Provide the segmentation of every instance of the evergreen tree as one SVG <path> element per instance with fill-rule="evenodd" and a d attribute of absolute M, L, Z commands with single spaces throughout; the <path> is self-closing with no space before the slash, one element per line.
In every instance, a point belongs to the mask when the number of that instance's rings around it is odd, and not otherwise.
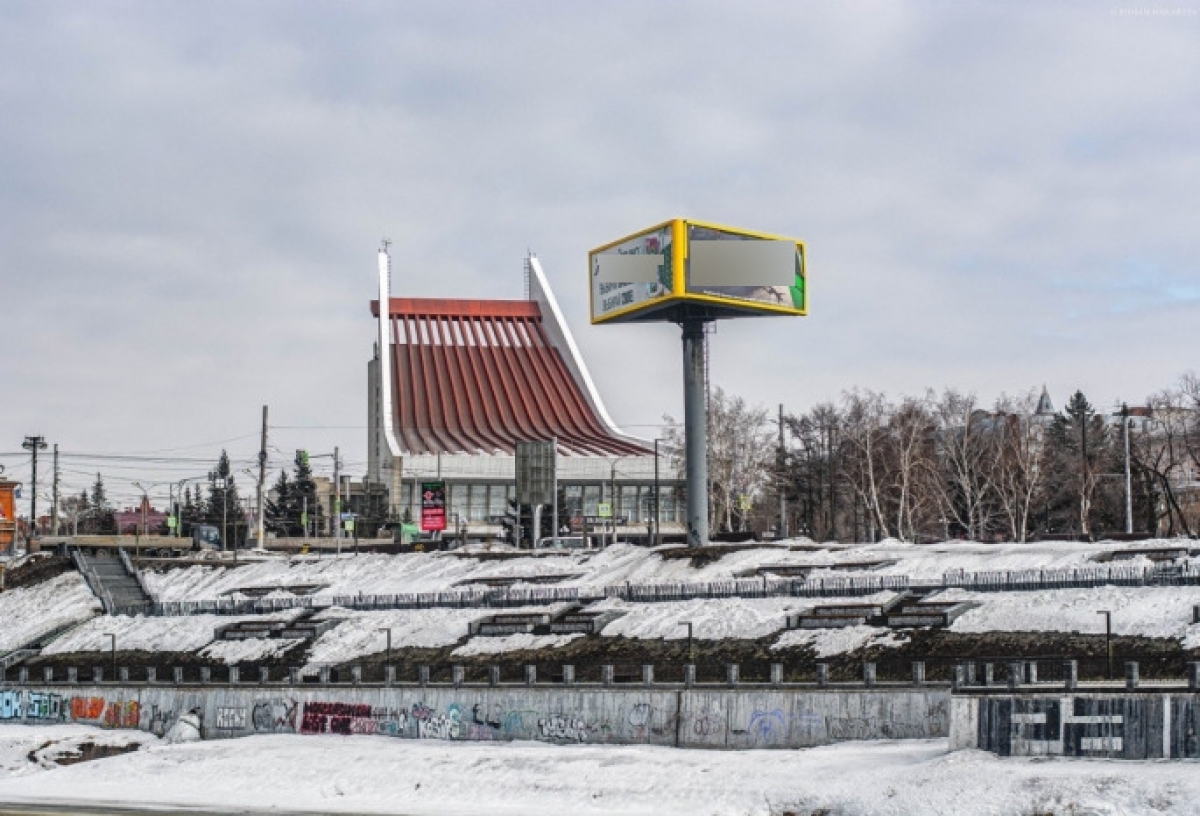
<path fill-rule="evenodd" d="M 290 503 L 288 507 L 289 524 L 296 534 L 304 535 L 302 515 L 307 507 L 310 530 L 321 529 L 322 509 L 317 501 L 315 481 L 313 479 L 307 451 L 297 450 L 294 462 L 294 474 L 291 486 Z"/>
<path fill-rule="evenodd" d="M 1057 509 L 1063 517 L 1065 524 L 1084 536 L 1092 536 L 1093 504 L 1102 463 L 1107 461 L 1109 441 L 1105 423 L 1081 391 L 1075 391 L 1062 412 L 1054 418 L 1049 435 L 1054 455 L 1052 464 L 1055 478 L 1049 481 L 1063 486 L 1052 501 L 1052 510 Z"/>
<path fill-rule="evenodd" d="M 223 450 L 215 470 L 209 474 L 209 487 L 203 515 L 204 523 L 215 526 L 222 531 L 223 544 L 227 548 L 241 546 L 245 532 L 245 521 L 240 500 L 227 453 Z"/>
<path fill-rule="evenodd" d="M 293 485 L 288 478 L 287 471 L 283 470 L 269 494 L 274 498 L 267 498 L 265 514 L 265 523 L 269 530 L 279 535 L 288 536 L 293 535 L 291 523 L 290 511 L 294 489 Z"/>
<path fill-rule="evenodd" d="M 107 500 L 106 492 L 101 474 L 97 473 L 88 501 L 90 511 L 87 521 L 86 528 L 89 532 L 102 535 L 115 535 L 117 531 L 114 510 Z"/>

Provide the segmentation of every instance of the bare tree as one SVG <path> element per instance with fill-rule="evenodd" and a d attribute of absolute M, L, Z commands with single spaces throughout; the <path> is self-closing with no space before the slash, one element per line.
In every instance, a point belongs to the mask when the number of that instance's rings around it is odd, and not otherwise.
<path fill-rule="evenodd" d="M 718 386 L 710 395 L 708 422 L 709 517 L 711 529 L 729 531 L 744 530 L 749 507 L 760 500 L 768 487 L 773 485 L 775 445 L 767 407 L 748 407 L 743 399 L 728 394 Z M 678 470 L 683 469 L 683 429 L 671 416 L 664 416 L 669 449 L 673 450 L 672 460 Z"/>
<path fill-rule="evenodd" d="M 891 409 L 882 393 L 858 390 L 843 394 L 843 454 L 841 458 L 842 470 L 846 483 L 865 508 L 871 538 L 890 536 L 892 530 L 885 512 L 884 491 L 891 478 L 889 464 L 886 426 Z"/>
<path fill-rule="evenodd" d="M 996 402 L 996 432 L 999 436 L 995 460 L 988 473 L 1000 507 L 1007 522 L 1011 539 L 1023 543 L 1028 539 L 1031 511 L 1045 478 L 1046 430 L 1036 413 L 1038 397 L 1035 389 L 1014 398 L 1004 394 Z"/>
<path fill-rule="evenodd" d="M 975 396 L 948 389 L 937 399 L 929 398 L 938 424 L 937 441 L 940 476 L 938 483 L 942 512 L 964 530 L 968 539 L 979 540 L 989 530 L 995 505 L 996 485 L 991 473 L 998 457 L 998 445 L 1002 438 L 996 418 L 978 407 Z"/>
<path fill-rule="evenodd" d="M 1131 438 L 1131 458 L 1153 483 L 1155 490 L 1162 498 L 1160 505 L 1153 508 L 1157 531 L 1173 537 L 1177 531 L 1192 536 L 1192 527 L 1180 497 L 1180 488 L 1189 481 L 1187 475 L 1195 461 L 1189 448 L 1195 429 L 1196 419 L 1187 390 L 1189 384 L 1185 378 L 1180 387 L 1165 389 L 1152 395 L 1148 401 L 1151 417 L 1143 432 Z M 1165 518 L 1166 530 L 1161 532 L 1161 525 Z"/>

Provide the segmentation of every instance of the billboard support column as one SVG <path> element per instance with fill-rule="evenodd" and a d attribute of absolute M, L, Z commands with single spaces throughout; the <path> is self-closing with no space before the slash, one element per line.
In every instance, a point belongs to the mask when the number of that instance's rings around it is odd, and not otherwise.
<path fill-rule="evenodd" d="M 685 442 L 687 504 L 687 544 L 692 547 L 702 546 L 708 543 L 709 536 L 708 513 L 707 414 L 706 396 L 707 390 L 705 360 L 705 321 L 698 318 L 687 318 L 681 322 L 683 353 Z"/>

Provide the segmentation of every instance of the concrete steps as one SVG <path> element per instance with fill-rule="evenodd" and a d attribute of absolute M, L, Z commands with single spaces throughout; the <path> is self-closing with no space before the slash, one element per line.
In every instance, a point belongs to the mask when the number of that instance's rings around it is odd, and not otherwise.
<path fill-rule="evenodd" d="M 75 552 L 76 563 L 88 584 L 105 605 L 105 611 L 111 614 L 136 614 L 150 612 L 154 601 L 145 591 L 136 574 L 132 574 L 125 559 L 118 554 L 98 556 L 88 556 Z"/>

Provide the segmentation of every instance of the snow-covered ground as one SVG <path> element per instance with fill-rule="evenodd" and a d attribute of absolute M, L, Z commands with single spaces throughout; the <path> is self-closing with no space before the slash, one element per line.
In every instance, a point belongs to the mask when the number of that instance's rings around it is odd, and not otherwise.
<path fill-rule="evenodd" d="M 1104 633 L 1104 618 L 1096 613 L 1101 610 L 1111 610 L 1113 634 L 1182 639 L 1185 644 L 1200 645 L 1200 626 L 1192 626 L 1193 606 L 1200 605 L 1200 586 L 1176 587 L 1124 587 L 1106 586 L 1080 589 L 1039 590 L 1035 592 L 975 593 L 952 589 L 939 594 L 937 600 L 968 600 L 978 602 L 981 606 L 964 614 L 951 624 L 950 629 L 959 632 L 1020 631 Z"/>
<path fill-rule="evenodd" d="M 558 746 L 530 743 L 481 744 L 418 742 L 371 736 L 315 737 L 283 735 L 169 745 L 138 732 L 146 747 L 135 753 L 62 768 L 27 758 L 47 742 L 64 745 L 118 734 L 73 726 L 36 727 L 0 726 L 0 801 L 193 806 L 309 812 L 409 813 L 431 816 L 580 814 L 678 816 L 780 816 L 785 813 L 848 816 L 996 816 L 1138 814 L 1200 814 L 1200 777 L 1193 762 L 1136 762 L 1113 760 L 1003 759 L 978 751 L 947 752 L 946 740 L 858 742 L 805 750 L 711 751 L 648 747 Z"/>
<path fill-rule="evenodd" d="M 397 555 L 271 557 L 239 567 L 197 566 L 160 573 L 146 572 L 146 583 L 157 598 L 164 601 L 193 601 L 248 597 L 237 590 L 283 590 L 289 587 L 316 588 L 316 596 L 384 595 L 469 589 L 482 578 L 562 576 L 554 585 L 600 588 L 627 583 L 644 584 L 727 580 L 769 566 L 817 566 L 814 576 L 878 574 L 905 575 L 915 578 L 936 578 L 948 572 L 1007 571 L 1097 566 L 1092 557 L 1110 551 L 1179 544 L 1173 542 L 1093 543 L 1056 542 L 1027 544 L 963 542 L 917 545 L 890 540 L 874 544 L 838 545 L 796 540 L 731 552 L 716 561 L 694 568 L 689 558 L 664 558 L 655 550 L 623 544 L 595 552 L 582 551 L 498 560 L 483 560 L 454 553 L 416 553 Z M 865 573 L 855 564 L 894 561 Z M 1149 560 L 1137 556 L 1121 566 L 1149 566 Z"/>
<path fill-rule="evenodd" d="M 62 626 L 85 620 L 102 612 L 102 605 L 93 595 L 83 578 L 78 573 L 70 572 L 33 586 L 19 588 L 0 593 L 0 653 L 18 648 Z"/>
<path fill-rule="evenodd" d="M 269 557 L 242 567 L 200 566 L 145 575 L 154 592 L 164 600 L 201 600 L 244 596 L 238 589 L 316 588 L 319 596 L 421 592 L 471 587 L 470 581 L 484 577 L 549 575 L 564 576 L 562 584 L 598 588 L 628 582 L 637 584 L 725 580 L 771 565 L 825 565 L 814 576 L 888 573 L 930 578 L 949 572 L 1009 571 L 1097 566 L 1096 556 L 1110 551 L 1181 545 L 1177 542 L 992 544 L 955 542 L 916 546 L 892 540 L 876 544 L 822 545 L 802 540 L 732 552 L 701 567 L 639 547 L 620 545 L 601 551 L 487 561 L 448 553 L 327 557 Z M 107 650 L 115 633 L 118 650 L 190 652 L 231 663 L 276 657 L 296 643 L 265 639 L 232 643 L 214 642 L 214 630 L 239 618 L 206 615 L 166 618 L 94 617 L 101 609 L 78 574 L 69 573 L 39 585 L 0 594 L 0 651 L 10 649 L 67 622 L 87 621 L 46 649 L 48 656 Z M 980 605 L 952 623 L 952 631 L 1102 632 L 1098 610 L 1111 610 L 1116 634 L 1179 639 L 1187 649 L 1200 647 L 1200 626 L 1191 625 L 1193 606 L 1200 605 L 1200 587 L 1100 587 L 1088 589 L 1001 593 L 943 592 L 938 600 L 970 600 Z M 774 648 L 808 644 L 824 657 L 869 645 L 899 645 L 904 637 L 864 626 L 842 634 L 785 632 L 787 614 L 853 599 L 772 597 L 713 599 L 637 604 L 610 597 L 589 608 L 623 612 L 603 629 L 602 637 L 685 639 L 689 622 L 696 640 L 775 638 Z M 469 624 L 500 611 L 488 608 L 363 611 L 328 606 L 316 615 L 318 620 L 335 619 L 340 623 L 311 644 L 308 665 L 343 663 L 383 653 L 389 629 L 394 649 L 457 647 L 456 655 L 467 656 L 530 648 L 530 638 L 467 638 Z M 873 570 L 848 572 L 837 565 L 884 562 Z M 543 649 L 564 645 L 564 639 L 537 640 Z M 1150 561 L 1138 556 L 1119 566 L 1147 566 Z M 887 601 L 890 592 L 855 600 Z M 294 610 L 269 616 L 285 620 L 299 612 Z"/>

